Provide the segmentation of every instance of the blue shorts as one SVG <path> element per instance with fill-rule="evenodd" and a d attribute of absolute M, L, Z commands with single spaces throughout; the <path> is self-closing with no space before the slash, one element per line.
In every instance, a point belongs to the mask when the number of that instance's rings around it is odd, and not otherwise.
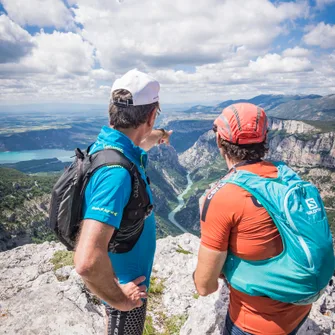
<path fill-rule="evenodd" d="M 225 322 L 225 326 L 223 330 L 222 335 L 253 335 L 253 334 L 246 332 L 245 332 L 235 325 L 231 319 L 228 312 L 227 313 L 227 314 Z M 296 328 L 291 332 L 287 335 L 295 335 L 299 332 L 298 331 L 303 324 L 306 320 L 309 314 L 310 313 L 308 313 Z"/>

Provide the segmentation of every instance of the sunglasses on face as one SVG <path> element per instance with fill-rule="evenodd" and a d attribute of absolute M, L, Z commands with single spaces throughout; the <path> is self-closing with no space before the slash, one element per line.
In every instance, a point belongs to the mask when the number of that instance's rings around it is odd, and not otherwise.
<path fill-rule="evenodd" d="M 217 125 L 215 124 L 213 124 L 212 129 L 214 133 L 217 133 Z"/>

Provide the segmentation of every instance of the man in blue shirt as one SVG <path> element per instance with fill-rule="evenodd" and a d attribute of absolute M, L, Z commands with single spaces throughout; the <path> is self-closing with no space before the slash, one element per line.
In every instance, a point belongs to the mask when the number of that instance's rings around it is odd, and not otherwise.
<path fill-rule="evenodd" d="M 83 207 L 83 220 L 75 254 L 75 262 L 76 270 L 82 277 L 88 288 L 105 302 L 107 315 L 107 334 L 130 335 L 142 334 L 145 320 L 147 291 L 149 284 L 156 244 L 155 218 L 153 212 L 145 219 L 142 233 L 136 243 L 130 251 L 123 253 L 116 253 L 108 252 L 108 245 L 115 230 L 120 228 L 124 209 L 129 201 L 132 190 L 131 176 L 126 168 L 113 165 L 100 168 L 91 178 L 85 191 Z M 152 205 L 152 195 L 145 173 L 147 162 L 147 151 L 156 144 L 168 143 L 171 132 L 167 132 L 161 129 L 153 131 L 153 126 L 156 118 L 159 113 L 159 83 L 148 75 L 136 70 L 131 70 L 113 84 L 109 109 L 109 118 L 110 126 L 103 127 L 96 141 L 89 150 L 91 154 L 104 149 L 113 149 L 119 151 L 130 161 L 135 164 L 145 184 Z"/>

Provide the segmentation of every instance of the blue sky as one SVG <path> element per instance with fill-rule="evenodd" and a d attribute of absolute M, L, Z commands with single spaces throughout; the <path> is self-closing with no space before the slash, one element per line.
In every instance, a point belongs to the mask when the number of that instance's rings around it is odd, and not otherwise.
<path fill-rule="evenodd" d="M 56 102 L 101 103 L 108 101 L 112 83 L 118 76 L 135 67 L 152 75 L 161 82 L 161 99 L 163 103 L 208 103 L 227 99 L 248 98 L 260 94 L 307 94 L 314 93 L 323 95 L 335 93 L 335 0 L 298 1 L 240 0 L 187 0 L 181 1 L 162 0 L 155 2 L 148 0 L 102 0 L 98 1 L 86 0 L 15 0 L 0 0 L 0 104 L 10 104 Z"/>

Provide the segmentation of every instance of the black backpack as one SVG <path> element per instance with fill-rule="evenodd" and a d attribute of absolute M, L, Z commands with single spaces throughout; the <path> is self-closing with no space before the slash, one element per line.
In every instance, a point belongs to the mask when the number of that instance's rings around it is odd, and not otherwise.
<path fill-rule="evenodd" d="M 108 251 L 115 253 L 123 253 L 131 250 L 141 235 L 144 225 L 144 220 L 151 212 L 153 207 L 150 201 L 146 188 L 146 184 L 142 178 L 135 164 L 128 160 L 122 153 L 117 150 L 109 149 L 102 150 L 90 155 L 89 152 L 90 146 L 85 152 L 77 148 L 75 152 L 76 157 L 73 163 L 66 169 L 53 188 L 49 212 L 49 219 L 48 226 L 54 231 L 61 242 L 66 246 L 68 250 L 74 250 L 78 233 L 82 219 L 82 206 L 85 189 L 91 176 L 100 168 L 104 166 L 117 165 L 124 167 L 129 171 L 132 181 L 132 190 L 129 201 L 124 210 L 119 230 L 115 230 L 108 247 Z"/>

